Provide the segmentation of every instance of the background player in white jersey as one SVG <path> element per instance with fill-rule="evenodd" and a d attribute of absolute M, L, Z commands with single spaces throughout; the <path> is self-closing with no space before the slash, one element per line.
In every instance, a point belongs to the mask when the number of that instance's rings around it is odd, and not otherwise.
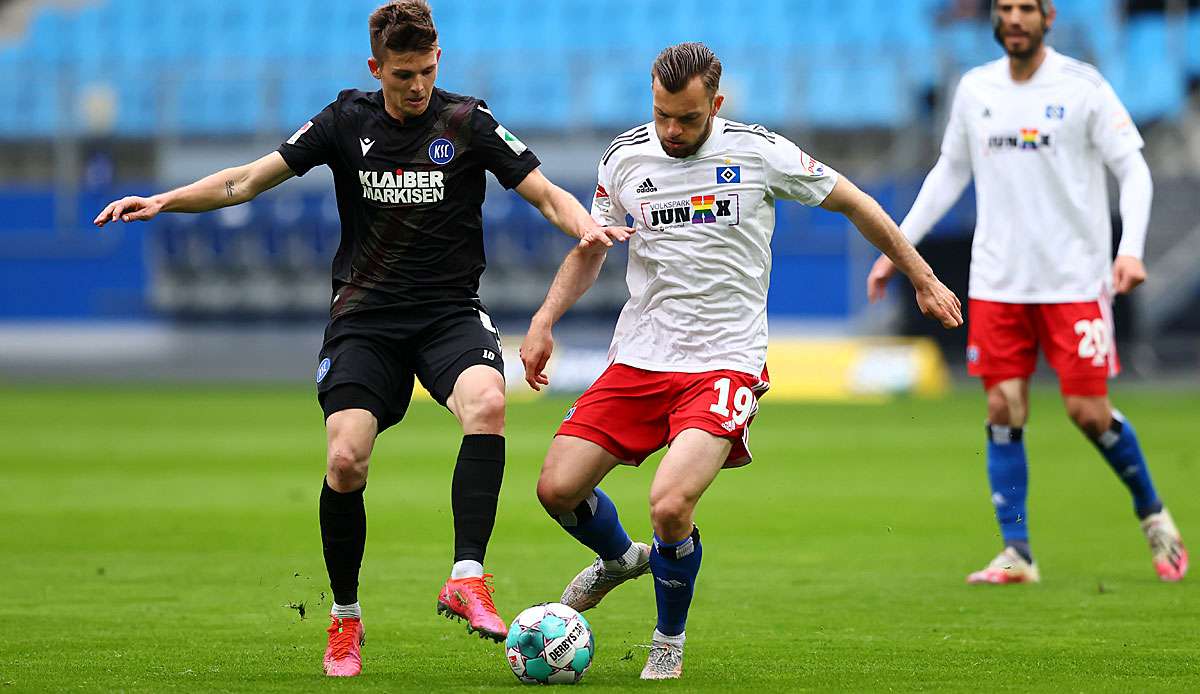
<path fill-rule="evenodd" d="M 1156 571 L 1163 580 L 1176 581 L 1184 576 L 1189 561 L 1174 523 L 1155 492 L 1134 428 L 1107 398 L 1107 379 L 1118 372 L 1108 292 L 1128 293 L 1146 279 L 1142 258 L 1152 192 L 1150 173 L 1140 151 L 1144 141 L 1111 87 L 1093 67 L 1059 54 L 1043 44 L 1056 14 L 1051 0 L 999 0 L 993 4 L 994 34 L 1008 56 L 967 72 L 957 88 L 940 156 L 900 228 L 916 244 L 955 202 L 974 174 L 978 214 L 970 268 L 968 370 L 983 379 L 988 405 L 988 476 L 1005 548 L 989 566 L 968 576 L 969 583 L 1020 583 L 1040 580 L 1030 549 L 1025 507 L 1027 476 L 1023 431 L 1028 411 L 1028 385 L 1040 345 L 1057 374 L 1068 415 L 1097 448 L 1132 493 L 1135 511 L 1151 547 Z M 1119 181 L 1123 235 L 1114 263 L 1104 165 Z M 868 276 L 868 297 L 878 300 L 895 268 L 889 259 L 881 256 Z"/>
<path fill-rule="evenodd" d="M 616 584 L 652 571 L 659 618 L 643 679 L 676 678 L 681 674 L 684 628 L 702 553 L 692 511 L 720 469 L 750 463 L 746 433 L 768 384 L 765 361 L 767 344 L 766 301 L 776 198 L 790 199 L 843 213 L 912 279 L 922 311 L 951 328 L 961 324 L 960 305 L 874 200 L 784 138 L 765 129 L 716 118 L 724 97 L 717 94 L 722 65 L 704 44 L 690 43 L 665 48 L 652 68 L 654 120 L 616 138 L 601 159 L 592 215 L 600 225 L 623 227 L 628 212 L 638 232 L 630 237 L 628 280 L 630 294 L 613 335 L 609 367 L 568 412 L 548 452 L 536 492 L 545 508 L 570 534 L 600 555 L 567 586 L 561 601 L 581 611 L 595 606 Z M 549 382 L 543 371 L 553 348 L 551 327 L 593 283 L 605 258 L 605 247 L 581 244 L 566 258 L 521 347 L 527 382 L 536 390 Z M 614 504 L 596 485 L 620 463 L 636 465 L 662 446 L 670 446 L 649 490 L 654 547 L 632 541 L 619 522 Z"/>

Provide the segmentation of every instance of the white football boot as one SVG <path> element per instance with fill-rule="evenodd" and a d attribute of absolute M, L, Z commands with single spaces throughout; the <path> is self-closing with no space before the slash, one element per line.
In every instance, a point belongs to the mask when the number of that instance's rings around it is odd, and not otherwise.
<path fill-rule="evenodd" d="M 676 679 L 681 678 L 683 649 L 682 644 L 676 644 L 655 639 L 652 643 L 646 664 L 639 678 L 646 680 Z"/>
<path fill-rule="evenodd" d="M 1035 563 L 1026 562 L 1014 548 L 1007 547 L 982 570 L 971 573 L 966 580 L 968 584 L 993 584 L 1036 583 L 1040 581 L 1040 575 Z"/>
<path fill-rule="evenodd" d="M 1180 534 L 1167 510 L 1163 508 L 1159 513 L 1152 514 L 1141 521 L 1141 527 L 1147 539 L 1151 549 L 1155 568 L 1161 580 L 1171 582 L 1181 581 L 1188 569 L 1188 554 L 1182 542 Z"/>
<path fill-rule="evenodd" d="M 577 574 L 564 590 L 560 602 L 580 612 L 593 608 L 615 587 L 626 581 L 637 578 L 649 572 L 650 546 L 643 543 L 633 542 L 638 549 L 636 560 L 625 570 L 619 573 L 606 570 L 603 562 L 598 556 L 594 563 Z"/>

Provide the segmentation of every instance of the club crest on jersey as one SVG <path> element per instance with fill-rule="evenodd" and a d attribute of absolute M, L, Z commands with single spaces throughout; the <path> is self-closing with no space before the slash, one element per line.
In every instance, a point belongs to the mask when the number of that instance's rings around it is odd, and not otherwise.
<path fill-rule="evenodd" d="M 741 183 L 741 175 L 740 166 L 720 166 L 716 168 L 716 181 L 717 185 L 726 184 Z"/>
<path fill-rule="evenodd" d="M 438 138 L 429 145 L 428 152 L 429 157 L 432 162 L 439 165 L 444 165 L 450 162 L 453 158 L 455 154 L 455 147 L 448 139 L 442 138 Z"/>
<path fill-rule="evenodd" d="M 641 203 L 642 222 L 649 228 L 662 229 L 687 224 L 721 224 L 729 226 L 737 225 L 740 220 L 740 197 L 735 193 L 711 195 L 693 195 L 685 200 Z"/>
<path fill-rule="evenodd" d="M 1005 134 L 988 136 L 988 148 L 993 151 L 1013 150 L 1024 151 L 1035 151 L 1042 148 L 1049 148 L 1052 143 L 1051 133 L 1042 132 L 1037 128 L 1021 128 L 1018 134 Z"/>
<path fill-rule="evenodd" d="M 374 202 L 394 204 L 416 204 L 440 202 L 444 199 L 444 172 L 439 170 L 427 171 L 418 171 L 398 169 L 394 171 L 358 171 L 360 182 L 363 187 L 363 197 Z"/>
<path fill-rule="evenodd" d="M 320 362 L 316 372 L 316 376 L 315 378 L 317 384 L 321 383 L 328 373 L 331 366 L 331 359 L 327 357 Z"/>

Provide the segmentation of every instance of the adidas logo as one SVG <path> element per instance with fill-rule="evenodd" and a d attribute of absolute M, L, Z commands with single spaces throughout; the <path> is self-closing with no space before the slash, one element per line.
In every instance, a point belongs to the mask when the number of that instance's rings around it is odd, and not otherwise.
<path fill-rule="evenodd" d="M 721 426 L 727 431 L 732 432 L 735 428 L 735 423 L 732 419 L 731 421 L 722 422 Z"/>
<path fill-rule="evenodd" d="M 655 580 L 666 587 L 675 589 L 686 588 L 687 584 L 681 581 L 670 579 L 666 579 L 655 576 Z"/>
<path fill-rule="evenodd" d="M 639 194 L 658 192 L 657 187 L 653 183 L 650 178 L 647 178 L 639 185 L 635 192 Z"/>

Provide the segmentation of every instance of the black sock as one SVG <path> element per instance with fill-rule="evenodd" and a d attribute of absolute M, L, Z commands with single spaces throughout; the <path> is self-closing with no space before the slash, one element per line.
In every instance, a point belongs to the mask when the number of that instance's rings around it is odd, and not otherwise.
<path fill-rule="evenodd" d="M 470 434 L 463 437 L 452 481 L 452 503 L 455 537 L 454 561 L 473 560 L 482 563 L 495 521 L 498 497 L 502 483 L 505 453 L 505 440 L 503 436 L 491 434 Z"/>
<path fill-rule="evenodd" d="M 365 486 L 355 491 L 340 493 L 332 489 L 324 480 L 318 508 L 324 557 L 335 602 L 340 605 L 351 605 L 358 602 L 357 592 L 359 572 L 364 551 L 366 535 L 366 520 L 364 498 Z"/>

